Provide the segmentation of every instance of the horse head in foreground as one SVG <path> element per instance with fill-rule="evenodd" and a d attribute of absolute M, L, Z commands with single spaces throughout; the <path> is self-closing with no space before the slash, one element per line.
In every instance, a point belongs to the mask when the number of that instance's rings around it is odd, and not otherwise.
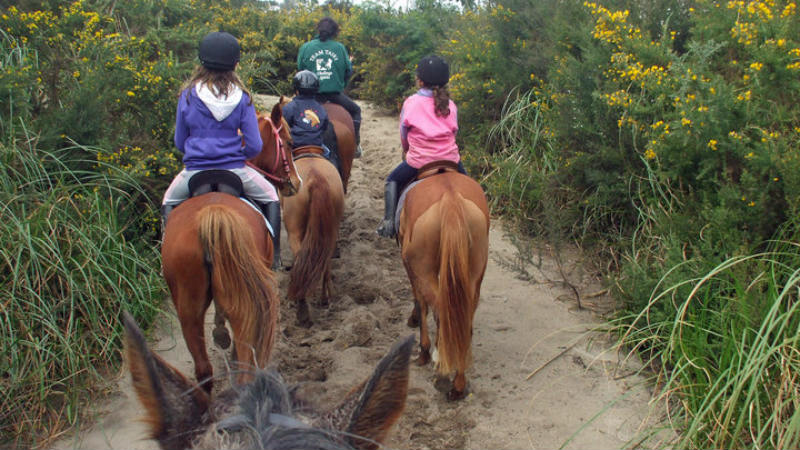
<path fill-rule="evenodd" d="M 295 396 L 296 390 L 287 386 L 275 371 L 258 371 L 250 383 L 237 386 L 212 400 L 207 392 L 151 351 L 146 345 L 143 334 L 129 314 L 124 311 L 123 320 L 126 331 L 126 356 L 136 393 L 148 414 L 145 420 L 150 430 L 150 436 L 164 449 L 202 448 L 223 449 L 316 449 L 333 450 L 378 448 L 404 409 L 408 389 L 409 361 L 414 339 L 410 336 L 397 342 L 382 359 L 368 379 L 344 397 L 338 407 L 325 411 L 315 411 Z"/>

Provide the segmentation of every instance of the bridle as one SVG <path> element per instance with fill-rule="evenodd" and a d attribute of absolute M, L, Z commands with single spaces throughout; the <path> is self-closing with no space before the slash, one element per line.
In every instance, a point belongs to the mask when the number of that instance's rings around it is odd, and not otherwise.
<path fill-rule="evenodd" d="M 276 144 L 276 154 L 275 159 L 269 172 L 262 169 L 249 161 L 246 162 L 247 165 L 253 168 L 263 176 L 276 183 L 282 185 L 288 183 L 290 190 L 297 191 L 293 185 L 290 176 L 290 165 L 286 152 L 286 147 L 280 133 L 283 127 L 283 122 L 277 128 L 270 117 L 263 117 L 270 124 Z M 281 177 L 274 175 L 277 171 L 282 162 L 285 176 Z"/>

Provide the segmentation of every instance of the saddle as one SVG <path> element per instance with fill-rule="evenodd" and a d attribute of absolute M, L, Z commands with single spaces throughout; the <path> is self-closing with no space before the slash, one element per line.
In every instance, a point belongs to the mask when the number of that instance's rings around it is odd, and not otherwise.
<path fill-rule="evenodd" d="M 243 185 L 241 179 L 234 173 L 228 170 L 220 169 L 208 169 L 195 174 L 189 179 L 188 188 L 190 193 L 189 198 L 212 192 L 216 192 L 228 194 L 243 200 L 247 204 L 264 217 L 267 228 L 272 236 L 274 237 L 273 229 L 262 206 L 251 198 L 245 195 Z"/>
<path fill-rule="evenodd" d="M 454 162 L 445 160 L 435 161 L 422 166 L 419 170 L 414 180 L 418 181 L 431 176 L 443 173 L 452 172 L 458 172 L 458 164 Z"/>
<path fill-rule="evenodd" d="M 244 197 L 244 190 L 241 179 L 235 174 L 227 170 L 217 169 L 210 169 L 196 173 L 189 179 L 188 186 L 190 197 L 194 197 L 211 192 L 217 192 L 226 193 L 238 197 Z"/>
<path fill-rule="evenodd" d="M 304 146 L 297 147 L 292 150 L 293 159 L 300 159 L 306 157 L 324 157 L 324 151 L 322 147 L 313 145 L 308 145 Z"/>

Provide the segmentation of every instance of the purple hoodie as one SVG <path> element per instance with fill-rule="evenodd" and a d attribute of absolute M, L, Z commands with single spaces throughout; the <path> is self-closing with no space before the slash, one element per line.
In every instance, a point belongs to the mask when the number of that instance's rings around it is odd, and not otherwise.
<path fill-rule="evenodd" d="M 256 113 L 248 95 L 237 88 L 226 97 L 216 98 L 204 87 L 198 95 L 198 87 L 194 86 L 185 90 L 181 93 L 177 108 L 174 142 L 177 148 L 184 154 L 183 161 L 187 170 L 215 169 L 233 169 L 243 167 L 246 160 L 258 155 L 262 148 L 262 141 L 258 128 Z M 237 130 L 241 130 L 242 136 L 238 135 Z"/>

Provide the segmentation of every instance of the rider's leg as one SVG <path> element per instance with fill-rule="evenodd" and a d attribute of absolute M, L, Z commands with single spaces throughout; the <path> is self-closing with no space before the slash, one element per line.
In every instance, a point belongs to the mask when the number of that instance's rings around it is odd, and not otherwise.
<path fill-rule="evenodd" d="M 465 169 L 462 161 L 459 161 L 458 164 L 458 169 L 457 167 L 458 172 L 464 174 L 464 175 L 468 175 Z"/>
<path fill-rule="evenodd" d="M 161 223 L 162 241 L 168 217 L 172 210 L 189 197 L 188 182 L 192 175 L 199 171 L 193 170 L 189 170 L 183 169 L 173 180 L 167 189 L 162 200 L 161 213 Z"/>
<path fill-rule="evenodd" d="M 417 170 L 406 163 L 402 162 L 393 170 L 387 178 L 385 186 L 385 198 L 384 217 L 377 231 L 380 236 L 387 237 L 395 237 L 397 231 L 395 228 L 395 214 L 401 188 L 405 186 L 417 174 Z"/>
<path fill-rule="evenodd" d="M 353 120 L 356 145 L 357 146 L 355 158 L 361 157 L 362 152 L 360 144 L 360 129 L 362 120 L 361 113 L 361 109 L 358 104 L 347 96 L 341 93 L 336 94 L 326 94 L 326 98 L 327 100 L 340 105 L 346 109 L 350 114 Z"/>
<path fill-rule="evenodd" d="M 264 214 L 272 229 L 273 233 L 272 241 L 274 254 L 272 269 L 276 270 L 281 267 L 280 246 L 280 237 L 281 227 L 279 198 L 274 186 L 256 171 L 248 166 L 243 168 L 230 170 L 239 176 L 242 181 L 245 195 L 255 201 Z"/>
<path fill-rule="evenodd" d="M 340 175 L 340 178 L 343 178 L 342 173 L 341 163 L 341 159 L 336 139 L 335 132 L 333 126 L 329 126 L 324 132 L 323 137 L 323 143 L 329 143 L 330 145 L 323 144 L 323 148 L 327 148 L 330 153 L 327 157 L 335 166 Z"/>

